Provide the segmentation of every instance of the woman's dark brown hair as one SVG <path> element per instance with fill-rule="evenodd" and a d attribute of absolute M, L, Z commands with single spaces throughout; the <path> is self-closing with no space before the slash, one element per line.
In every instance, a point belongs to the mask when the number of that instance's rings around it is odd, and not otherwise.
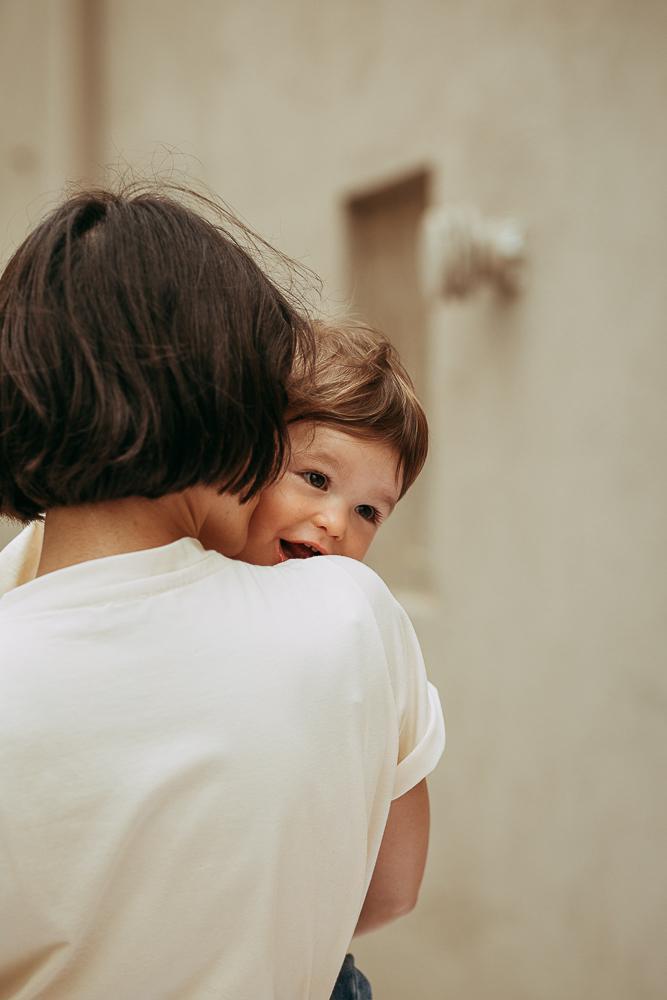
<path fill-rule="evenodd" d="M 102 190 L 74 195 L 47 217 L 17 250 L 0 279 L 0 514 L 28 522 L 50 508 L 136 496 L 156 498 L 202 482 L 250 496 L 274 479 L 283 465 L 286 443 L 284 383 L 296 352 L 310 354 L 310 325 L 243 247 L 238 237 L 259 240 L 220 208 L 214 223 L 172 197 L 155 191 L 114 192 Z M 196 195 L 198 208 L 217 208 L 210 200 Z"/>

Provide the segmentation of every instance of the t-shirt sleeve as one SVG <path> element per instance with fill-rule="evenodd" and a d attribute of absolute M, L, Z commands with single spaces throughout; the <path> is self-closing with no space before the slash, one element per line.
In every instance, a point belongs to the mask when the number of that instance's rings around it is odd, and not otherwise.
<path fill-rule="evenodd" d="M 398 757 L 392 799 L 396 799 L 414 787 L 435 768 L 444 750 L 445 732 L 443 713 L 437 689 L 428 680 L 419 642 L 407 614 L 382 581 L 372 570 L 358 562 L 340 557 L 328 557 L 352 578 L 370 606 L 384 649 L 395 702 L 399 727 Z"/>
<path fill-rule="evenodd" d="M 0 597 L 12 589 L 31 580 L 35 577 L 39 564 L 43 539 L 44 525 L 42 521 L 36 521 L 26 527 L 0 551 Z"/>

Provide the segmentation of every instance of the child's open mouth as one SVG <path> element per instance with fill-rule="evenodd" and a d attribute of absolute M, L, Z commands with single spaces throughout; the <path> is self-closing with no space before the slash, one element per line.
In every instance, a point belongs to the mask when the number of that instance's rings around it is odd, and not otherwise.
<path fill-rule="evenodd" d="M 305 543 L 297 542 L 291 542 L 284 539 L 280 539 L 280 552 L 283 560 L 296 558 L 297 559 L 306 559 L 315 556 L 321 555 L 321 552 L 316 548 Z"/>

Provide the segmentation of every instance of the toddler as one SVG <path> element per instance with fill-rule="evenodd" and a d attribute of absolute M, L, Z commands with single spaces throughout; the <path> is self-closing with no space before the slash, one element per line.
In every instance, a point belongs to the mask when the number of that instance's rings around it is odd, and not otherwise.
<path fill-rule="evenodd" d="M 384 336 L 361 324 L 316 324 L 314 328 L 316 347 L 315 360 L 307 364 L 298 356 L 287 384 L 291 454 L 283 477 L 263 491 L 250 523 L 247 543 L 238 558 L 259 565 L 273 565 L 295 558 L 304 559 L 320 555 L 342 555 L 361 560 L 365 556 L 378 529 L 420 473 L 427 455 L 428 433 L 426 417 L 409 378 L 394 348 Z"/>

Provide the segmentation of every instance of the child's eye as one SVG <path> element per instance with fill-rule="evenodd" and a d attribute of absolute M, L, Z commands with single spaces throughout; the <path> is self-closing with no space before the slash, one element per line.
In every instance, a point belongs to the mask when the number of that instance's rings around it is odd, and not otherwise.
<path fill-rule="evenodd" d="M 302 473 L 302 476 L 307 483 L 313 487 L 320 490 L 326 489 L 328 482 L 327 477 L 321 473 L 313 471 L 309 471 Z"/>
<path fill-rule="evenodd" d="M 377 510 L 373 506 L 367 505 L 358 505 L 355 509 L 356 511 L 363 519 L 373 523 L 379 523 L 381 516 Z"/>

